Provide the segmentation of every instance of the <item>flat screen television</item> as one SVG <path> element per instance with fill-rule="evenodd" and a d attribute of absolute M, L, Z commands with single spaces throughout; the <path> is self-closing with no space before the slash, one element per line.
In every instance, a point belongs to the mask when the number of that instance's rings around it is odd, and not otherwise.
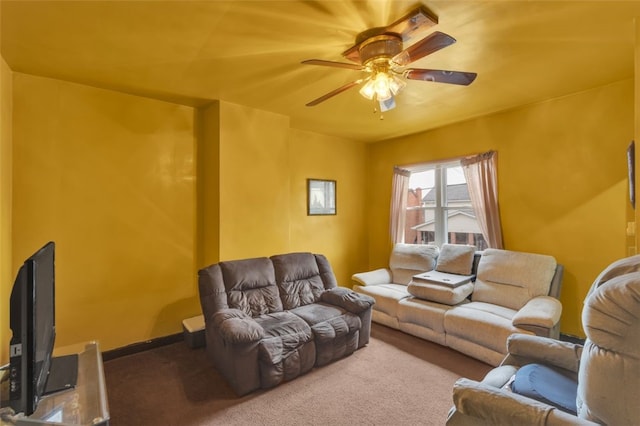
<path fill-rule="evenodd" d="M 55 242 L 49 242 L 26 260 L 20 268 L 15 279 L 10 298 L 10 327 L 12 331 L 12 337 L 10 341 L 10 376 L 9 403 L 14 412 L 29 416 L 36 410 L 39 400 L 48 393 L 74 386 L 77 375 L 77 356 L 66 357 L 57 364 L 52 355 L 56 336 L 55 317 Z M 52 374 L 58 370 L 60 374 Z"/>

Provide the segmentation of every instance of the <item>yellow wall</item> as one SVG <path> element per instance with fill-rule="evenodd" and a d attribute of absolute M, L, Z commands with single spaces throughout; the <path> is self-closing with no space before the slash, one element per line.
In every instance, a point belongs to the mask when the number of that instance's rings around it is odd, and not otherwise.
<path fill-rule="evenodd" d="M 378 143 L 370 146 L 369 197 L 370 268 L 387 265 L 390 246 L 388 234 L 388 217 L 392 170 L 393 166 L 457 157 L 494 149 L 498 151 L 499 200 L 506 249 L 551 254 L 566 267 L 561 298 L 564 309 L 561 325 L 562 332 L 583 336 L 580 318 L 583 299 L 594 278 L 610 262 L 626 255 L 626 239 L 625 235 L 627 200 L 626 148 L 633 137 L 633 80 L 627 80 L 585 92 L 487 116 L 408 137 Z"/>
<path fill-rule="evenodd" d="M 0 56 L 0 366 L 8 362 L 8 350 L 11 333 L 9 327 L 9 299 L 13 281 L 11 236 L 12 196 L 12 72 Z"/>
<path fill-rule="evenodd" d="M 200 111 L 199 116 L 201 137 L 198 145 L 199 185 L 200 199 L 198 213 L 201 217 L 197 238 L 205 240 L 198 243 L 202 251 L 200 267 L 222 260 L 228 260 L 271 255 L 295 251 L 308 251 L 328 256 L 340 285 L 351 286 L 351 274 L 365 269 L 367 264 L 364 212 L 366 179 L 365 168 L 366 144 L 293 129 L 287 117 L 225 102 L 217 102 Z M 332 179 L 337 181 L 338 214 L 334 216 L 306 216 L 306 178 Z"/>
<path fill-rule="evenodd" d="M 220 260 L 228 260 L 264 256 L 287 252 L 289 248 L 289 176 L 288 143 L 289 121 L 288 117 L 220 101 Z"/>
<path fill-rule="evenodd" d="M 291 251 L 310 251 L 325 254 L 329 260 L 340 285 L 350 287 L 352 284 L 350 276 L 354 273 L 366 270 L 368 261 L 366 249 L 368 240 L 365 226 L 366 180 L 366 144 L 299 130 L 292 130 L 289 158 L 291 178 Z M 307 178 L 336 180 L 337 204 L 337 216 L 307 216 L 307 206 L 306 183 Z"/>
<path fill-rule="evenodd" d="M 16 271 L 20 262 L 49 240 L 56 241 L 57 346 L 95 339 L 99 339 L 103 350 L 178 332 L 181 324 L 175 318 L 184 318 L 197 309 L 194 269 L 195 223 L 194 112 L 192 108 L 50 79 L 15 73 L 13 84 L 13 259 L 12 270 Z"/>
<path fill-rule="evenodd" d="M 2 107 L 0 134 L 1 211 L 0 242 L 13 253 L 0 253 L 0 261 L 11 265 L 1 272 L 11 280 L 20 262 L 48 240 L 57 241 L 58 346 L 97 338 L 106 350 L 180 331 L 180 320 L 199 313 L 195 270 L 214 261 L 300 251 L 323 253 L 329 258 L 340 283 L 349 286 L 352 273 L 386 265 L 389 253 L 388 220 L 392 165 L 449 158 L 494 149 L 499 151 L 500 201 L 507 249 L 553 254 L 565 266 L 563 332 L 581 335 L 579 316 L 583 297 L 592 279 L 606 264 L 624 255 L 627 192 L 625 150 L 633 134 L 633 81 L 625 81 L 571 96 L 484 117 L 420 134 L 370 145 L 293 129 L 287 117 L 218 101 L 199 109 L 18 73 L 11 73 L 3 62 L 0 68 L 0 100 Z M 306 178 L 336 179 L 339 211 L 336 216 L 306 216 Z M 3 177 L 12 170 L 12 185 Z"/>
<path fill-rule="evenodd" d="M 197 162 L 197 228 L 194 230 L 197 242 L 197 252 L 195 270 L 219 261 L 220 257 L 220 128 L 220 102 L 216 101 L 199 109 L 197 113 L 197 147 L 196 152 Z"/>
<path fill-rule="evenodd" d="M 223 102 L 214 102 L 196 111 L 192 108 L 51 79 L 15 73 L 13 94 L 13 162 L 7 162 L 13 169 L 13 260 L 11 270 L 48 240 L 56 241 L 58 346 L 94 339 L 100 340 L 103 351 L 181 331 L 181 320 L 200 313 L 196 279 L 197 269 L 215 261 L 277 254 L 292 251 L 309 251 L 327 254 L 341 283 L 349 286 L 349 276 L 367 266 L 364 216 L 365 144 L 290 129 L 288 117 Z M 338 216 L 306 217 L 306 177 L 336 179 L 338 183 Z"/>

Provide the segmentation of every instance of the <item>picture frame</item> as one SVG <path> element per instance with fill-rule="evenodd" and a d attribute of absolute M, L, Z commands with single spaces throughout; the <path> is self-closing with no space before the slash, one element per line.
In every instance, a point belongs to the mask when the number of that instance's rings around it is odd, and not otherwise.
<path fill-rule="evenodd" d="M 336 202 L 337 182 L 334 180 L 312 179 L 307 179 L 307 215 L 311 216 L 316 215 L 337 215 L 337 210 Z"/>

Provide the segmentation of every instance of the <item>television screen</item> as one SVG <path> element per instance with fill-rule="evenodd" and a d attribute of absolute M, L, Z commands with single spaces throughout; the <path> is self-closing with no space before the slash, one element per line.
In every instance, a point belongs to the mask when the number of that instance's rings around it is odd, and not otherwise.
<path fill-rule="evenodd" d="M 39 398 L 43 395 L 50 368 L 55 338 L 55 271 L 54 261 L 55 243 L 49 242 L 25 261 L 18 273 L 12 290 L 10 302 L 10 326 L 13 333 L 10 344 L 10 404 L 15 412 L 21 412 L 28 416 L 35 411 Z"/>

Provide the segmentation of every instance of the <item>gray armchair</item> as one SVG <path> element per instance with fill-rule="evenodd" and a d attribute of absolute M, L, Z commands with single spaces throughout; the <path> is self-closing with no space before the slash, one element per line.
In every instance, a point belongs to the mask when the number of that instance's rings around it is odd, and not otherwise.
<path fill-rule="evenodd" d="M 613 263 L 601 273 L 595 281 L 585 301 L 582 316 L 583 325 L 587 336 L 584 346 L 543 337 L 515 334 L 507 340 L 508 354 L 500 366 L 489 372 L 481 382 L 464 379 L 458 380 L 454 386 L 453 395 L 454 404 L 447 419 L 447 425 L 554 425 L 587 424 L 636 425 L 640 423 L 640 326 L 640 256 L 633 256 Z M 574 392 L 563 396 L 575 401 L 575 414 L 543 398 L 533 399 L 512 391 L 509 384 L 520 369 L 533 363 L 547 367 L 574 382 Z"/>

